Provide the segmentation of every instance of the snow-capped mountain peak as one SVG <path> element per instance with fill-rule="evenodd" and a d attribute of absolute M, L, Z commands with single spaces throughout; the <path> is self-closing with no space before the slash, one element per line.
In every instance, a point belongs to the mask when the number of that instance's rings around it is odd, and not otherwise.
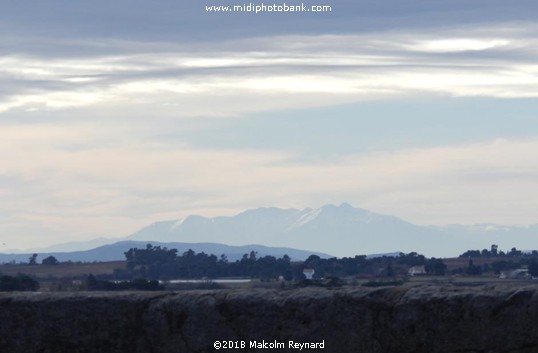
<path fill-rule="evenodd" d="M 480 249 L 487 248 L 494 243 L 502 247 L 535 248 L 538 243 L 538 226 L 520 227 L 484 225 L 468 226 L 453 226 L 441 227 L 415 225 L 396 217 L 376 213 L 344 203 L 340 205 L 325 205 L 316 209 L 306 208 L 302 210 L 267 207 L 247 210 L 234 216 L 224 216 L 210 218 L 192 215 L 179 220 L 158 222 L 140 230 L 128 238 L 132 240 L 150 240 L 166 242 L 207 242 L 224 243 L 229 245 L 260 244 L 271 246 L 282 246 L 312 250 L 342 256 L 373 253 L 385 253 L 395 251 L 410 252 L 414 251 L 433 256 L 455 256 L 469 249 Z"/>

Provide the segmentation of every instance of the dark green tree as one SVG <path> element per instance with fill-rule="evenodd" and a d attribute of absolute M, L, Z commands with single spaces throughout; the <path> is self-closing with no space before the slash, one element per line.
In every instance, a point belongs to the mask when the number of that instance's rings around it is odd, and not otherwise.
<path fill-rule="evenodd" d="M 444 276 L 446 272 L 447 267 L 442 260 L 443 259 L 430 258 L 432 259 L 427 260 L 425 265 L 425 269 L 428 274 L 433 275 L 440 276 Z"/>
<path fill-rule="evenodd" d="M 473 257 L 481 257 L 482 254 L 480 250 L 468 250 L 459 256 L 460 258 Z"/>
<path fill-rule="evenodd" d="M 37 265 L 37 261 L 36 261 L 38 254 L 34 253 L 29 259 L 29 265 Z"/>
<path fill-rule="evenodd" d="M 424 256 L 419 254 L 415 252 L 412 252 L 408 254 L 402 253 L 400 253 L 398 259 L 397 257 L 397 262 L 400 264 L 410 266 L 418 266 L 425 265 L 426 260 Z"/>
<path fill-rule="evenodd" d="M 59 263 L 59 261 L 53 256 L 48 256 L 48 257 L 42 260 L 42 264 L 45 265 L 58 265 Z"/>
<path fill-rule="evenodd" d="M 96 289 L 98 283 L 97 280 L 94 275 L 90 273 L 86 279 L 86 287 L 88 290 L 92 290 Z"/>
<path fill-rule="evenodd" d="M 496 261 L 492 263 L 490 265 L 494 273 L 498 274 L 502 271 L 505 271 L 514 269 L 519 267 L 519 263 L 510 261 L 500 260 L 502 261 Z"/>
<path fill-rule="evenodd" d="M 468 266 L 465 270 L 465 273 L 469 275 L 481 275 L 482 273 L 482 268 L 479 266 L 474 265 L 472 258 L 471 260 L 470 258 Z"/>
<path fill-rule="evenodd" d="M 36 291 L 39 287 L 39 283 L 28 276 L 24 275 L 18 275 L 17 277 L 9 276 L 0 276 L 0 291 Z"/>
<path fill-rule="evenodd" d="M 529 263 L 528 268 L 529 274 L 534 277 L 538 277 L 538 261 L 536 260 L 534 260 Z"/>
<path fill-rule="evenodd" d="M 518 250 L 514 247 L 513 247 L 509 253 L 506 255 L 513 257 L 518 257 L 522 255 L 522 251 Z"/>
<path fill-rule="evenodd" d="M 394 266 L 393 268 L 392 262 L 389 262 L 387 266 L 387 267 L 386 271 L 387 277 L 394 277 L 395 275 Z"/>

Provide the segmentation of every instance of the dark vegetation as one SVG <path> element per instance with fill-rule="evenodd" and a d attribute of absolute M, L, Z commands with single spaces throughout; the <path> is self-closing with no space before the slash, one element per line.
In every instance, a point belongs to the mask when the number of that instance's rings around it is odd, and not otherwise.
<path fill-rule="evenodd" d="M 485 249 L 481 250 L 468 250 L 459 256 L 460 259 L 468 259 L 468 264 L 465 268 L 456 269 L 453 273 L 462 273 L 470 275 L 480 275 L 484 273 L 491 272 L 498 274 L 504 271 L 508 271 L 524 267 L 528 269 L 529 274 L 534 277 L 538 277 L 538 251 L 536 250 L 526 253 L 514 248 L 507 252 L 499 251 L 497 245 L 493 244 L 489 250 Z M 481 265 L 476 264 L 480 259 L 483 264 Z"/>
<path fill-rule="evenodd" d="M 98 269 L 103 263 L 96 263 L 93 267 L 87 264 L 59 263 L 57 259 L 51 256 L 42 260 L 40 265 L 36 262 L 37 254 L 33 254 L 25 265 L 5 265 L 4 269 L 8 274 L 0 277 L 0 291 L 21 291 L 36 290 L 40 287 L 37 280 L 57 284 L 49 290 L 63 290 L 74 287 L 85 290 L 165 290 L 163 283 L 172 280 L 206 279 L 206 282 L 175 284 L 175 288 L 221 288 L 211 280 L 217 278 L 247 278 L 265 282 L 276 281 L 295 281 L 299 286 L 312 285 L 327 287 L 337 287 L 360 279 L 368 281 L 362 285 L 370 286 L 398 285 L 408 277 L 410 268 L 417 268 L 422 275 L 435 276 L 453 275 L 474 277 L 479 276 L 498 277 L 501 272 L 524 268 L 529 276 L 538 277 L 538 251 L 523 252 L 514 248 L 507 252 L 500 251 L 495 244 L 489 249 L 466 251 L 457 258 L 446 259 L 428 258 L 415 252 L 393 256 L 368 257 L 364 255 L 350 257 L 325 259 L 313 254 L 304 261 L 294 262 L 286 255 L 280 258 L 269 256 L 258 257 L 257 252 L 252 252 L 235 261 L 229 261 L 225 255 L 217 256 L 213 254 L 197 253 L 191 250 L 178 254 L 177 250 L 148 244 L 144 249 L 133 248 L 125 253 L 126 261 L 110 264 L 108 272 L 104 269 L 92 275 L 92 268 Z M 307 280 L 302 272 L 306 269 L 314 269 L 313 280 Z M 25 270 L 34 275 L 25 275 L 15 272 L 17 268 Z M 88 272 L 73 271 L 78 267 Z M 54 273 L 59 277 L 54 277 L 49 273 Z"/>
<path fill-rule="evenodd" d="M 362 285 L 362 286 L 369 287 L 375 287 L 394 286 L 403 285 L 404 282 L 402 281 L 369 281 L 363 284 Z"/>
<path fill-rule="evenodd" d="M 222 277 L 244 277 L 265 279 L 277 277 L 281 275 L 288 279 L 292 278 L 292 267 L 290 258 L 286 255 L 278 259 L 272 256 L 257 257 L 256 253 L 245 254 L 242 259 L 234 262 L 229 262 L 225 255 L 218 256 L 195 252 L 190 250 L 178 256 L 176 249 L 168 249 L 148 244 L 145 249 L 131 249 L 125 253 L 127 265 L 125 270 L 115 270 L 115 277 L 128 279 L 139 277 L 164 280 L 173 279 L 213 278 Z"/>
<path fill-rule="evenodd" d="M 129 279 L 138 277 L 163 280 L 172 279 L 212 278 L 231 277 L 244 277 L 265 280 L 275 279 L 281 277 L 285 280 L 300 280 L 304 278 L 302 271 L 306 268 L 315 270 L 314 278 L 360 276 L 371 276 L 390 277 L 406 275 L 409 267 L 423 265 L 428 273 L 432 275 L 444 275 L 446 268 L 441 259 L 427 259 L 422 255 L 416 253 L 402 254 L 397 257 L 391 257 L 383 256 L 369 259 L 365 256 L 323 259 L 316 255 L 312 255 L 303 262 L 292 263 L 289 257 L 285 255 L 281 258 L 276 258 L 272 256 L 257 257 L 256 253 L 245 254 L 241 259 L 234 262 L 229 262 L 225 255 L 218 256 L 202 253 L 196 253 L 190 250 L 178 256 L 177 250 L 151 246 L 149 243 L 145 249 L 131 249 L 125 253 L 127 262 L 126 269 L 115 271 L 115 278 Z"/>
<path fill-rule="evenodd" d="M 465 257 L 487 257 L 485 258 L 494 257 L 505 257 L 509 258 L 518 257 L 525 255 L 536 257 L 538 257 L 538 251 L 535 250 L 528 254 L 524 254 L 522 251 L 518 250 L 514 247 L 508 252 L 503 252 L 502 250 L 498 251 L 498 245 L 492 244 L 490 250 L 485 249 L 481 250 L 469 250 L 465 252 L 459 256 L 460 258 Z"/>
<path fill-rule="evenodd" d="M 499 251 L 497 245 L 492 245 L 490 250 L 469 250 L 459 256 L 459 266 L 449 269 L 445 259 L 429 258 L 415 252 L 407 254 L 402 253 L 398 256 L 384 256 L 369 258 L 364 255 L 352 257 L 322 259 L 316 255 L 312 255 L 303 262 L 293 262 L 285 254 L 281 259 L 270 256 L 258 257 L 256 253 L 244 254 L 241 260 L 229 262 L 225 255 L 220 256 L 197 253 L 191 250 L 178 255 L 176 250 L 149 245 L 144 249 L 131 249 L 125 253 L 127 265 L 125 269 L 117 269 L 112 278 L 119 279 L 147 278 L 154 280 L 237 277 L 266 280 L 279 278 L 288 280 L 304 280 L 303 269 L 314 269 L 313 279 L 354 277 L 373 278 L 401 278 L 407 276 L 409 269 L 416 266 L 424 268 L 426 274 L 432 276 L 457 275 L 479 276 L 485 274 L 497 275 L 501 272 L 521 268 L 527 268 L 530 275 L 538 277 L 538 251 L 525 253 L 514 248 L 507 252 Z"/>
<path fill-rule="evenodd" d="M 494 285 L 473 278 L 470 285 L 455 280 L 456 288 L 445 282 L 435 285 L 435 278 L 427 283 L 413 282 L 398 286 L 386 278 L 370 284 L 379 288 L 370 288 L 359 285 L 352 287 L 324 288 L 314 283 L 307 288 L 288 287 L 283 290 L 257 290 L 251 287 L 229 291 L 190 291 L 179 293 L 168 292 L 124 293 L 112 292 L 68 293 L 0 295 L 0 352 L 13 353 L 188 353 L 217 352 L 213 342 L 224 339 L 237 348 L 236 342 L 246 341 L 245 348 L 224 349 L 224 352 L 265 352 L 392 353 L 538 353 L 538 336 L 536 332 L 536 318 L 538 314 L 538 287 L 524 284 Z M 324 349 L 249 349 L 249 341 L 267 342 L 268 337 L 273 342 L 323 342 Z"/>
<path fill-rule="evenodd" d="M 58 265 L 59 263 L 59 262 L 54 256 L 50 256 L 42 260 L 42 264 L 45 265 Z"/>
<path fill-rule="evenodd" d="M 28 276 L 24 275 L 19 275 L 15 277 L 14 276 L 2 275 L 0 278 L 0 291 L 36 291 L 39 287 L 39 283 L 33 279 Z"/>
<path fill-rule="evenodd" d="M 89 290 L 114 291 L 119 290 L 164 290 L 164 286 L 160 284 L 157 280 L 147 280 L 142 278 L 138 278 L 130 281 L 116 281 L 118 282 L 103 280 L 99 280 L 94 277 L 91 273 L 86 279 L 86 289 Z"/>

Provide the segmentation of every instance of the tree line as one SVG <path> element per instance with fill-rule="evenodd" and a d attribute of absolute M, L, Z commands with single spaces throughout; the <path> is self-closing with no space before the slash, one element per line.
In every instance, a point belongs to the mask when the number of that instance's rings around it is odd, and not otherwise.
<path fill-rule="evenodd" d="M 39 288 L 39 284 L 37 281 L 26 275 L 8 276 L 10 275 L 0 275 L 0 291 L 35 291 Z"/>
<path fill-rule="evenodd" d="M 286 255 L 279 258 L 272 256 L 259 256 L 254 250 L 235 261 L 230 261 L 224 254 L 219 256 L 189 250 L 181 254 L 175 249 L 148 244 L 144 249 L 132 248 L 125 252 L 126 267 L 114 270 L 112 275 L 85 276 L 87 290 L 122 290 L 126 289 L 149 290 L 163 289 L 158 280 L 185 279 L 210 279 L 228 277 L 237 277 L 267 280 L 281 278 L 287 280 L 304 280 L 303 269 L 314 269 L 314 279 L 350 277 L 379 278 L 401 278 L 407 275 L 410 268 L 416 266 L 424 267 L 426 274 L 437 276 L 448 274 L 482 275 L 484 273 L 495 273 L 525 267 L 532 276 L 538 277 L 538 251 L 523 252 L 514 248 L 505 252 L 499 250 L 497 245 L 493 244 L 490 249 L 476 250 L 467 250 L 458 257 L 468 259 L 467 265 L 448 271 L 443 259 L 429 258 L 415 252 L 393 256 L 368 257 L 364 255 L 339 258 L 322 258 L 313 254 L 303 261 L 293 261 Z M 10 276 L 0 275 L 0 291 L 21 291 L 38 290 L 39 284 L 36 280 L 26 275 Z M 59 262 L 51 257 L 41 262 L 46 265 L 55 265 Z M 37 265 L 36 253 L 29 258 L 31 264 Z M 473 261 L 478 258 L 490 258 L 490 260 Z"/>
<path fill-rule="evenodd" d="M 398 256 L 386 256 L 370 258 L 364 255 L 351 257 L 323 259 L 316 255 L 312 255 L 302 262 L 292 262 L 289 256 L 285 255 L 279 258 L 269 255 L 260 257 L 253 251 L 248 254 L 244 254 L 241 259 L 234 261 L 229 261 L 225 255 L 218 256 L 211 254 L 199 253 L 189 250 L 180 255 L 173 249 L 148 244 L 144 249 L 130 248 L 125 254 L 127 264 L 125 269 L 118 269 L 113 273 L 116 279 L 146 278 L 163 280 L 174 279 L 212 278 L 225 277 L 243 277 L 264 279 L 272 279 L 281 277 L 286 280 L 298 280 L 304 278 L 303 269 L 310 268 L 315 270 L 314 278 L 329 277 L 341 277 L 357 275 L 392 276 L 406 275 L 409 267 L 414 266 L 424 266 L 428 273 L 434 275 L 445 275 L 446 267 L 441 259 L 432 258 L 428 259 L 414 252 L 409 254 L 402 253 Z"/>
<path fill-rule="evenodd" d="M 487 257 L 485 258 L 494 257 L 538 257 L 538 251 L 536 250 L 526 253 L 524 253 L 520 250 L 514 247 L 509 251 L 504 252 L 504 251 L 498 249 L 498 245 L 492 243 L 490 250 L 486 249 L 478 250 L 468 250 L 459 256 L 460 258 L 469 257 Z"/>
<path fill-rule="evenodd" d="M 458 256 L 461 258 L 469 258 L 468 266 L 464 268 L 458 269 L 454 272 L 470 275 L 480 275 L 484 273 L 491 272 L 498 274 L 503 271 L 509 271 L 524 267 L 528 269 L 529 274 L 534 277 L 538 277 L 538 251 L 534 250 L 526 252 L 521 251 L 514 247 L 509 251 L 504 252 L 498 249 L 498 245 L 493 244 L 490 249 L 476 250 L 468 250 L 460 255 Z M 473 258 L 491 258 L 496 260 L 482 265 L 476 265 L 473 260 Z"/>
<path fill-rule="evenodd" d="M 282 277 L 287 280 L 304 280 L 303 269 L 314 269 L 314 278 L 359 276 L 370 277 L 401 277 L 407 275 L 410 267 L 423 266 L 427 275 L 441 276 L 448 274 L 480 275 L 487 272 L 499 274 L 500 272 L 524 267 L 528 268 L 531 275 L 538 276 L 538 251 L 525 253 L 514 248 L 506 252 L 500 251 L 494 243 L 489 250 L 468 250 L 458 257 L 463 258 L 470 258 L 468 264 L 449 272 L 443 260 L 438 258 L 429 258 L 415 252 L 393 256 L 382 256 L 369 258 L 365 255 L 339 258 L 322 258 L 316 255 L 311 255 L 304 261 L 292 262 L 287 254 L 280 258 L 269 256 L 260 257 L 253 251 L 236 261 L 229 261 L 225 255 L 218 257 L 214 254 L 196 253 L 192 249 L 178 255 L 177 250 L 148 244 L 145 249 L 130 248 L 125 254 L 127 264 L 126 269 L 115 269 L 114 278 L 119 279 L 147 278 L 164 280 L 171 279 L 215 278 L 224 277 L 246 277 L 264 280 Z M 473 257 L 488 257 L 497 260 L 481 265 L 473 264 Z"/>
<path fill-rule="evenodd" d="M 177 254 L 177 249 L 170 249 L 166 247 L 154 246 L 148 244 L 145 249 L 132 248 L 125 252 L 126 262 L 126 270 L 118 269 L 114 271 L 115 278 L 135 278 L 140 277 L 144 278 L 165 280 L 170 279 L 180 279 L 230 277 L 247 277 L 265 279 L 283 276 L 288 279 L 292 279 L 292 272 L 291 259 L 286 255 L 280 258 L 269 256 L 258 257 L 257 253 L 253 251 L 249 254 L 244 254 L 242 258 L 233 262 L 224 255 L 218 257 L 212 254 L 200 253 L 189 250 L 180 255 Z"/>

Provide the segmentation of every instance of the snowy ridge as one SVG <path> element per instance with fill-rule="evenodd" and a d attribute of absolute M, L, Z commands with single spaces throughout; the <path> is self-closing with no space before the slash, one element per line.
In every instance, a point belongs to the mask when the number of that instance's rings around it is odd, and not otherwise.
<path fill-rule="evenodd" d="M 538 226 L 503 226 L 487 224 L 469 226 L 453 225 L 444 227 L 415 225 L 396 217 L 372 212 L 344 203 L 340 205 L 325 205 L 316 209 L 306 208 L 302 210 L 265 207 L 247 210 L 234 216 L 225 216 L 209 218 L 196 215 L 191 215 L 182 219 L 155 223 L 129 236 L 128 240 L 174 242 L 213 242 L 239 246 L 254 243 L 270 246 L 288 247 L 304 249 L 333 254 L 337 256 L 354 256 L 358 254 L 401 252 L 410 252 L 415 251 L 430 256 L 456 256 L 470 249 L 481 249 L 488 248 L 493 244 L 498 244 L 500 248 L 512 248 L 531 249 L 538 248 Z"/>
<path fill-rule="evenodd" d="M 302 215 L 292 226 L 292 227 L 305 225 L 306 224 L 314 220 L 318 217 L 321 212 L 321 208 L 317 209 L 311 210 L 310 211 Z"/>

